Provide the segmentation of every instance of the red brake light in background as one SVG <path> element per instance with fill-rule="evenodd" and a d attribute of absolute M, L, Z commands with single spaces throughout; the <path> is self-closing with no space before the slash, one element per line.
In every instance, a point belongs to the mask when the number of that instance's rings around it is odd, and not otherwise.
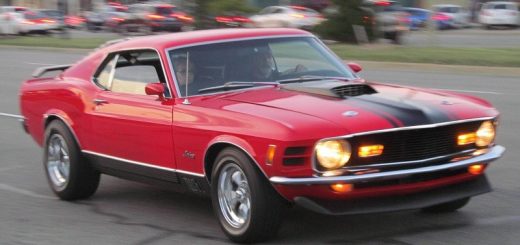
<path fill-rule="evenodd" d="M 439 13 L 435 14 L 432 18 L 433 20 L 440 21 L 446 21 L 451 19 L 451 17 L 441 13 Z"/>
<path fill-rule="evenodd" d="M 233 17 L 233 21 L 237 22 L 248 23 L 252 21 L 249 18 L 241 16 L 235 16 L 237 17 Z"/>
<path fill-rule="evenodd" d="M 173 13 L 175 14 L 171 14 L 171 16 L 186 22 L 193 22 L 194 20 L 194 18 L 193 17 L 183 13 Z"/>
<path fill-rule="evenodd" d="M 374 3 L 376 4 L 374 5 L 381 6 L 390 6 L 391 4 L 390 2 L 386 1 L 378 1 Z"/>
<path fill-rule="evenodd" d="M 231 17 L 221 16 L 217 16 L 216 18 L 215 16 L 215 20 L 220 23 L 228 23 L 232 22 L 232 18 Z"/>
<path fill-rule="evenodd" d="M 111 19 L 117 22 L 121 22 L 125 20 L 124 18 L 116 17 L 112 17 Z"/>
<path fill-rule="evenodd" d="M 55 20 L 47 19 L 42 19 L 42 22 L 45 23 L 55 23 L 56 21 Z"/>
<path fill-rule="evenodd" d="M 160 20 L 165 19 L 165 17 L 160 15 L 154 14 L 150 14 L 147 16 L 149 19 L 156 20 Z"/>

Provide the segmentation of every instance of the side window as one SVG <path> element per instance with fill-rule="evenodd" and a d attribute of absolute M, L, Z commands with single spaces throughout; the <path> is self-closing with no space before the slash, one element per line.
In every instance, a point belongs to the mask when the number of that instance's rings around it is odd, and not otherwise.
<path fill-rule="evenodd" d="M 95 78 L 95 82 L 103 88 L 108 90 L 110 87 L 110 83 L 112 76 L 112 72 L 114 68 L 116 63 L 117 55 L 111 58 L 106 62 L 104 67 Z"/>
<path fill-rule="evenodd" d="M 105 67 L 100 71 L 95 80 L 102 87 L 113 92 L 141 95 L 146 95 L 145 88 L 148 83 L 163 83 L 165 90 L 165 96 L 169 98 L 170 94 L 169 91 L 158 54 L 154 51 L 130 51 L 128 52 L 123 52 L 116 55 L 106 63 Z"/>

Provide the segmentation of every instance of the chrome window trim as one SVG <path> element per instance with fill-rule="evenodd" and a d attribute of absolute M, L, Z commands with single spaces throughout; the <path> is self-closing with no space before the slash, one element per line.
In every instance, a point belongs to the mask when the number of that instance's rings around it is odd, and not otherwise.
<path fill-rule="evenodd" d="M 497 117 L 483 117 L 479 118 L 476 118 L 451 121 L 439 123 L 420 125 L 377 130 L 369 131 L 358 133 L 351 134 L 340 136 L 325 138 L 317 141 L 313 147 L 313 152 L 311 162 L 314 173 L 322 174 L 330 171 L 320 171 L 318 168 L 318 163 L 316 159 L 316 147 L 319 142 L 330 140 L 346 140 L 354 137 L 361 136 L 383 133 L 402 131 L 410 130 L 423 129 L 433 128 L 456 124 L 471 122 L 481 121 L 496 120 Z M 387 166 L 394 165 L 399 165 L 400 163 L 407 164 L 418 163 L 427 161 L 435 159 L 420 159 L 420 160 L 400 162 L 381 163 Z M 337 170 L 342 171 L 348 170 L 348 162 L 347 165 Z M 376 165 L 367 165 L 355 166 L 361 168 L 369 167 L 373 167 Z M 440 158 L 449 156 L 439 156 Z"/>
<path fill-rule="evenodd" d="M 157 169 L 172 172 L 190 175 L 198 177 L 205 177 L 205 175 L 203 174 L 188 171 L 171 168 L 164 167 L 151 164 L 132 160 L 127 159 L 113 156 L 105 154 L 87 150 L 82 150 L 83 153 L 97 156 L 119 161 L 133 164 L 145 167 Z"/>
<path fill-rule="evenodd" d="M 119 56 L 119 53 L 131 51 L 143 51 L 148 50 L 155 51 L 160 61 L 165 82 L 169 91 L 169 96 L 165 96 L 165 98 L 170 99 L 174 98 L 173 97 L 173 91 L 171 87 L 170 82 L 174 82 L 169 80 L 166 74 L 166 67 L 162 58 L 161 59 L 161 54 L 158 49 L 150 47 L 142 47 L 138 48 L 133 48 L 119 49 L 108 53 L 104 55 L 101 62 L 95 70 L 94 75 L 93 73 L 90 82 L 92 83 L 97 87 L 102 89 L 104 91 L 110 91 L 110 92 L 119 94 L 121 93 L 113 92 L 109 89 L 107 90 L 102 88 L 95 82 L 94 81 L 95 75 L 101 70 L 99 70 L 104 61 L 108 58 L 107 57 L 113 54 L 116 54 L 116 56 Z M 115 74 L 115 65 L 113 70 Z"/>
<path fill-rule="evenodd" d="M 401 178 L 416 174 L 420 174 L 429 173 L 452 169 L 460 169 L 475 164 L 484 164 L 486 165 L 502 156 L 505 150 L 506 149 L 502 146 L 497 145 L 489 149 L 487 153 L 471 158 L 455 162 L 450 162 L 445 164 L 425 167 L 385 172 L 371 173 L 360 175 L 334 176 L 335 177 L 315 177 L 291 178 L 276 176 L 272 177 L 269 179 L 272 184 L 291 185 L 307 185 L 322 184 L 345 183 L 356 183 L 368 181 L 377 181 Z"/>
<path fill-rule="evenodd" d="M 171 59 L 170 55 L 170 51 L 186 48 L 206 45 L 224 43 L 231 42 L 244 41 L 266 39 L 279 38 L 302 37 L 312 37 L 318 39 L 314 35 L 310 34 L 295 34 L 293 35 L 269 35 L 253 37 L 241 38 L 236 38 L 219 40 L 200 42 L 183 45 L 167 48 L 165 49 L 165 53 L 167 57 L 168 62 L 173 81 L 172 82 L 175 88 L 177 94 L 177 98 L 187 98 L 185 96 L 181 96 L 180 89 L 178 85 L 176 76 Z M 187 97 L 190 98 L 197 96 L 205 96 L 226 93 L 243 90 L 248 90 L 252 88 L 245 88 L 245 89 L 226 91 L 217 92 L 198 95 L 188 95 Z"/>

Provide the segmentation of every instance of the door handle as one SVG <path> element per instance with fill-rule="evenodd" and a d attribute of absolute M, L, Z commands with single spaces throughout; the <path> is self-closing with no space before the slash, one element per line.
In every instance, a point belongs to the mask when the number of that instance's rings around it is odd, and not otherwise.
<path fill-rule="evenodd" d="M 101 99 L 94 99 L 93 102 L 95 105 L 100 105 L 109 103 L 108 102 L 108 101 Z"/>

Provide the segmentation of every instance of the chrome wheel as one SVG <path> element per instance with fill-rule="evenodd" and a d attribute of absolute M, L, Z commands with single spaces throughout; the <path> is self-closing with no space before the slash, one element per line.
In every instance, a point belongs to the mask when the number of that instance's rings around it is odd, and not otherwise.
<path fill-rule="evenodd" d="M 66 186 L 69 180 L 70 168 L 70 162 L 69 151 L 65 139 L 61 135 L 57 134 L 53 134 L 50 138 L 48 143 L 47 152 L 47 158 L 46 165 L 48 174 L 51 181 L 55 189 L 59 191 L 63 190 Z"/>
<path fill-rule="evenodd" d="M 221 169 L 218 179 L 218 200 L 221 211 L 228 224 L 237 229 L 241 228 L 249 222 L 251 215 L 251 197 L 249 185 L 244 173 L 236 163 L 229 163 Z"/>

